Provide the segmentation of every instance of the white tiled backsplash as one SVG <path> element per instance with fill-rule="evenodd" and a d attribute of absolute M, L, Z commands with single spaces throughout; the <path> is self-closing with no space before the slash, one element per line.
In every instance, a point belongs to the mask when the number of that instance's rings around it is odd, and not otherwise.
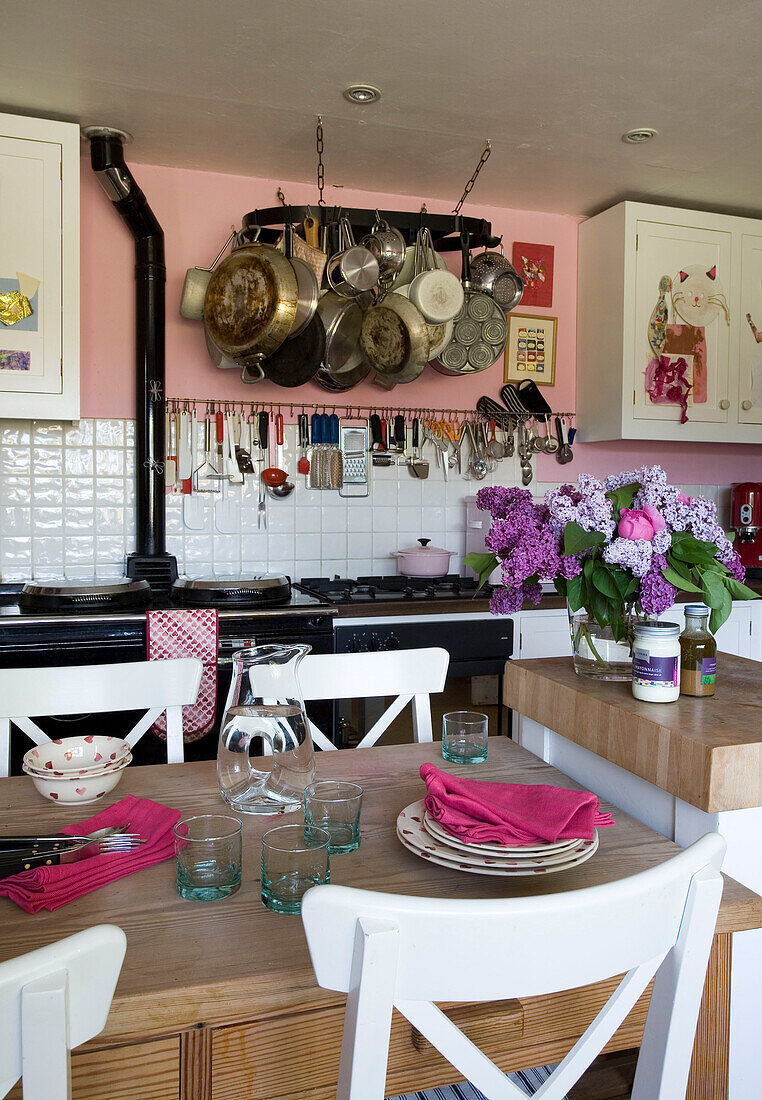
<path fill-rule="evenodd" d="M 334 491 L 307 489 L 304 476 L 296 474 L 296 428 L 285 426 L 285 463 L 297 487 L 284 501 L 267 498 L 268 530 L 257 529 L 258 483 L 252 474 L 241 487 L 225 485 L 221 495 L 203 495 L 203 528 L 193 531 L 185 525 L 183 495 L 167 496 L 167 551 L 177 557 L 179 571 L 195 575 L 275 570 L 297 577 L 338 574 L 351 576 L 397 572 L 392 550 L 412 545 L 419 536 L 454 552 L 450 570 L 458 572 L 465 549 L 465 496 L 473 495 L 482 484 L 520 484 L 519 462 L 506 458 L 483 483 L 464 479 L 451 471 L 448 483 L 430 455 L 430 477 L 424 480 L 413 479 L 406 467 L 370 468 L 370 496 L 348 500 Z M 0 577 L 7 581 L 57 577 L 113 579 L 123 573 L 125 555 L 135 549 L 134 420 L 84 419 L 74 425 L 0 420 Z M 215 501 L 234 501 L 235 531 L 223 533 L 215 521 Z M 701 493 L 718 501 L 725 522 L 728 492 L 719 486 L 682 486 L 688 494 Z M 532 482 L 532 492 L 540 498 L 551 485 Z"/>

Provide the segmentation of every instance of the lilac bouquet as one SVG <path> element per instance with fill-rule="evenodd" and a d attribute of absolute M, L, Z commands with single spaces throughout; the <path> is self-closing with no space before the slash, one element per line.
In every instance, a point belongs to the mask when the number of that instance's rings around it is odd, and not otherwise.
<path fill-rule="evenodd" d="M 540 581 L 553 581 L 558 592 L 568 600 L 571 611 L 585 609 L 601 628 L 610 627 L 616 642 L 629 636 L 632 614 L 656 616 L 674 604 L 679 590 L 700 596 L 711 609 L 710 627 L 715 632 L 729 616 L 733 599 L 752 599 L 758 596 L 743 584 L 744 569 L 730 539 L 717 521 L 715 504 L 703 497 L 689 498 L 667 482 L 665 471 L 658 464 L 609 476 L 603 482 L 583 473 L 576 482 L 547 492 L 543 504 L 535 503 L 528 489 L 489 487 L 478 491 L 477 506 L 490 512 L 493 521 L 485 541 L 490 554 L 469 554 L 464 561 L 479 574 L 481 584 L 499 564 L 503 584 L 491 597 L 491 612 L 502 615 L 519 611 L 527 601 L 538 604 L 541 593 Z"/>

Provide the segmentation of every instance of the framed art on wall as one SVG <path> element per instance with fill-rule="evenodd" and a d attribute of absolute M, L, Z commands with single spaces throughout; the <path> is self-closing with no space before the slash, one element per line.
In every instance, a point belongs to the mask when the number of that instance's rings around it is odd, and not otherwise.
<path fill-rule="evenodd" d="M 504 363 L 504 382 L 512 382 L 530 378 L 538 384 L 554 385 L 557 318 L 512 314 L 507 315 L 508 327 L 508 335 Z"/>
<path fill-rule="evenodd" d="M 554 246 L 519 242 L 513 242 L 513 265 L 521 277 L 525 287 L 522 299 L 523 306 L 551 308 L 553 302 Z"/>

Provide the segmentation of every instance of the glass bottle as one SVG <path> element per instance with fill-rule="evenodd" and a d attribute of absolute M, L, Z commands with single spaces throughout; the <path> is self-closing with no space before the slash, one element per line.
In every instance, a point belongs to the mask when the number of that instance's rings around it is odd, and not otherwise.
<path fill-rule="evenodd" d="M 681 656 L 681 673 L 680 690 L 683 695 L 703 697 L 715 695 L 716 665 L 716 642 L 708 627 L 709 608 L 701 604 L 685 606 L 685 628 L 680 636 Z"/>
<path fill-rule="evenodd" d="M 270 814 L 300 810 L 305 788 L 313 783 L 315 776 L 314 749 L 297 674 L 299 662 L 312 648 L 306 645 L 292 646 L 269 645 L 244 649 L 233 654 L 233 674 L 220 733 L 217 762 L 219 790 L 224 800 L 240 813 Z M 251 750 L 271 761 L 271 770 L 256 770 L 249 761 Z"/>

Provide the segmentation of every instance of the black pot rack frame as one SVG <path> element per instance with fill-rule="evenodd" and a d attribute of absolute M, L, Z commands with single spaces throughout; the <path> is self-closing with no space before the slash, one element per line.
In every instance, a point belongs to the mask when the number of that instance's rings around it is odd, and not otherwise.
<path fill-rule="evenodd" d="M 462 231 L 468 233 L 470 247 L 485 247 L 492 248 L 499 245 L 502 238 L 493 235 L 491 223 L 483 219 L 465 217 L 461 215 L 406 211 L 390 211 L 348 208 L 339 206 L 280 205 L 275 207 L 251 211 L 243 216 L 240 237 L 246 241 L 258 240 L 272 245 L 280 237 L 284 224 L 302 222 L 308 217 L 315 217 L 321 228 L 326 225 L 336 226 L 340 215 L 347 216 L 357 241 L 372 230 L 378 216 L 400 231 L 409 245 L 413 244 L 419 230 L 425 227 L 430 230 L 435 247 L 440 252 L 461 251 L 460 235 Z"/>

